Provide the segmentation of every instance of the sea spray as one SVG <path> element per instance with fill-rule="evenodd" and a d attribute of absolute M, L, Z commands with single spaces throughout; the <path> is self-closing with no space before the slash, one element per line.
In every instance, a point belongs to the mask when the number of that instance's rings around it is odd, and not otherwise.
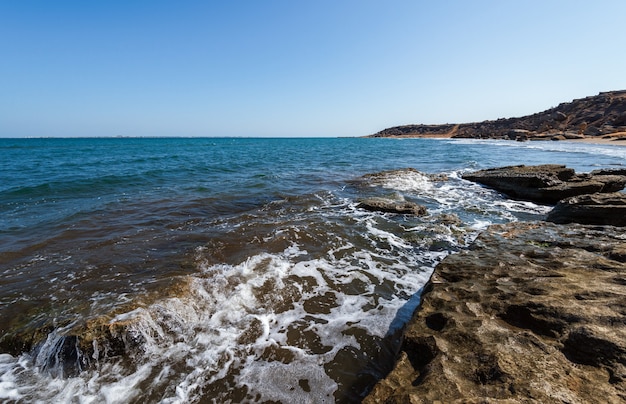
<path fill-rule="evenodd" d="M 406 320 L 433 268 L 445 255 L 465 247 L 479 231 L 492 223 L 543 218 L 550 207 L 508 200 L 498 193 L 461 179 L 460 173 L 481 167 L 537 161 L 573 162 L 576 169 L 625 164 L 623 156 L 601 150 L 547 150 L 445 140 L 336 139 L 95 139 L 82 142 L 62 139 L 36 141 L 36 147 L 3 149 L 10 163 L 0 175 L 0 274 L 2 346 L 11 347 L 0 355 L 0 400 L 32 402 L 188 402 L 210 401 L 357 402 L 388 369 L 379 365 L 394 354 L 393 336 Z M 426 206 L 428 215 L 421 217 L 358 210 L 359 199 L 372 196 L 394 196 Z M 68 167 L 82 167 L 78 177 Z M 99 160 L 106 150 L 107 165 Z M 41 165 L 28 164 L 31 158 Z"/>

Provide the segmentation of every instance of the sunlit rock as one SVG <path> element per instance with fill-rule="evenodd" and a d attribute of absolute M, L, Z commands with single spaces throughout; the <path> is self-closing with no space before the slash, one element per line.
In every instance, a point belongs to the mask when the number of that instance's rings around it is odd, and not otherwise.
<path fill-rule="evenodd" d="M 548 204 L 554 204 L 562 199 L 574 196 L 599 192 L 615 192 L 623 189 L 626 184 L 626 177 L 619 172 L 613 173 L 609 170 L 597 172 L 577 174 L 574 170 L 561 165 L 545 164 L 546 165 L 528 166 L 522 165 L 488 169 L 462 175 L 464 179 L 482 184 L 503 193 L 513 198 Z"/>
<path fill-rule="evenodd" d="M 364 403 L 501 402 L 585 403 L 590 402 L 621 403 L 626 400 L 626 285 L 625 239 L 620 229 L 609 226 L 558 225 L 538 222 L 494 225 L 480 235 L 468 250 L 449 256 L 437 266 L 423 296 L 422 304 L 405 330 L 403 344 L 392 372 L 375 386 Z"/>
<path fill-rule="evenodd" d="M 615 193 L 599 193 L 588 195 L 584 195 L 567 198 L 559 202 L 549 214 L 546 220 L 556 223 L 573 223 L 626 226 L 626 194 L 617 192 Z"/>

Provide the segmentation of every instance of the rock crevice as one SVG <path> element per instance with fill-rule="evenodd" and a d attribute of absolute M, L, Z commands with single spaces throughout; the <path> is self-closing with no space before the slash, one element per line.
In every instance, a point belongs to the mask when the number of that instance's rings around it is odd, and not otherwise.
<path fill-rule="evenodd" d="M 554 204 L 563 199 L 584 194 L 603 193 L 612 193 L 622 190 L 626 185 L 626 177 L 621 170 L 617 171 L 604 170 L 577 174 L 574 170 L 563 165 L 547 164 L 546 165 L 528 166 L 523 165 L 486 169 L 463 175 L 464 179 L 482 184 L 503 193 L 513 198 L 548 204 Z"/>
<path fill-rule="evenodd" d="M 393 371 L 376 385 L 364 403 L 497 402 L 582 403 L 594 402 L 621 403 L 626 400 L 626 262 L 618 252 L 623 250 L 626 240 L 620 228 L 608 226 L 562 225 L 535 222 L 494 225 L 482 233 L 470 249 L 447 257 L 437 266 L 422 298 L 422 304 L 405 330 L 402 347 Z"/>

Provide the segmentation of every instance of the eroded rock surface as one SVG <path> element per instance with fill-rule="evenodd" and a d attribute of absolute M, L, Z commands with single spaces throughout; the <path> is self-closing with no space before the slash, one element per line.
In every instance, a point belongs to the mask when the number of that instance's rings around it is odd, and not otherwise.
<path fill-rule="evenodd" d="M 401 200 L 397 200 L 380 197 L 373 197 L 362 200 L 357 206 L 359 208 L 371 211 L 377 211 L 390 213 L 411 214 L 421 216 L 427 214 L 427 209 L 423 206 L 413 202 Z"/>
<path fill-rule="evenodd" d="M 618 193 L 612 193 L 585 195 L 567 198 L 559 202 L 549 214 L 546 220 L 557 223 L 576 223 L 621 226 L 626 226 L 626 194 L 617 192 Z"/>
<path fill-rule="evenodd" d="M 437 266 L 423 296 L 423 302 L 406 329 L 400 354 L 392 372 L 375 386 L 364 403 L 500 402 L 585 403 L 626 403 L 626 236 L 620 228 L 608 226 L 558 225 L 550 223 L 511 223 L 492 226 L 480 235 L 469 250 L 449 256 Z"/>
<path fill-rule="evenodd" d="M 406 186 L 409 182 L 413 185 L 420 183 L 424 184 L 429 181 L 436 182 L 443 182 L 448 180 L 448 177 L 444 174 L 431 174 L 422 172 L 410 167 L 400 169 L 388 170 L 375 173 L 365 174 L 359 179 L 369 185 L 380 186 L 384 186 L 392 182 L 399 182 Z"/>
<path fill-rule="evenodd" d="M 463 175 L 464 179 L 482 184 L 508 195 L 513 198 L 548 204 L 554 204 L 563 199 L 574 196 L 602 192 L 608 193 L 622 190 L 626 184 L 626 176 L 617 171 L 614 173 L 609 170 L 577 174 L 574 170 L 563 165 L 547 164 L 546 165 L 528 166 L 522 165 L 488 169 Z"/>

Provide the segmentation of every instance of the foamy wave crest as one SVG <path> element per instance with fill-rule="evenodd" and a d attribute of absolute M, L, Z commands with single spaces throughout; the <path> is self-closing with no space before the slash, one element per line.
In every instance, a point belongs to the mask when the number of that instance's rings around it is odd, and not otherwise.
<path fill-rule="evenodd" d="M 611 165 L 622 166 L 626 165 L 626 148 L 620 145 L 602 144 L 579 143 L 575 141 L 539 141 L 517 142 L 508 140 L 488 139 L 447 139 L 446 143 L 470 146 L 493 147 L 505 150 L 510 159 L 507 163 L 502 163 L 502 158 L 496 158 L 497 165 L 518 164 L 529 164 L 529 151 L 535 152 L 540 159 L 539 163 L 546 163 L 543 153 L 559 153 L 561 158 L 560 162 L 583 171 L 590 171 L 595 163 L 602 161 L 598 166 L 607 167 L 607 161 L 612 161 Z M 530 158 L 534 157 L 530 153 Z"/>
<path fill-rule="evenodd" d="M 233 232 L 245 232 L 232 246 L 212 242 L 194 251 L 199 273 L 182 278 L 170 296 L 90 324 L 76 338 L 55 329 L 49 343 L 41 346 L 35 359 L 29 355 L 0 357 L 0 398 L 36 401 L 73 402 L 78 396 L 82 402 L 117 403 L 135 401 L 181 403 L 211 400 L 215 402 L 265 401 L 330 403 L 350 396 L 351 402 L 364 391 L 345 392 L 365 380 L 370 384 L 390 369 L 377 368 L 381 355 L 393 356 L 388 334 L 391 328 L 398 327 L 398 312 L 427 281 L 435 265 L 448 251 L 426 248 L 434 242 L 459 243 L 448 234 L 436 242 L 433 235 L 439 233 L 426 222 L 423 229 L 387 220 L 379 215 L 356 210 L 351 204 L 335 205 L 323 203 L 282 224 L 266 227 L 262 221 L 234 228 Z M 215 262 L 216 250 L 245 248 L 245 243 L 260 244 L 259 251 L 236 263 Z M 62 361 L 51 361 L 67 344 L 69 340 L 79 363 L 72 372 L 58 373 Z M 304 225 L 302 221 L 310 215 L 320 215 L 316 221 Z M 346 227 L 358 235 L 345 235 Z M 421 245 L 417 238 L 432 240 Z M 51 364 L 46 371 L 41 363 Z M 276 252 L 275 245 L 285 245 Z"/>
<path fill-rule="evenodd" d="M 411 169 L 373 175 L 371 184 L 428 205 L 429 215 L 422 217 L 374 213 L 359 209 L 354 201 L 326 192 L 274 201 L 256 211 L 217 222 L 212 240 L 196 248 L 189 258 L 196 269 L 191 275 L 175 278 L 166 294 L 138 302 L 127 301 L 112 314 L 56 329 L 30 354 L 0 357 L 0 398 L 27 401 L 73 402 L 78 396 L 82 402 L 162 402 L 166 403 L 271 401 L 286 402 L 355 402 L 388 370 L 380 365 L 392 363 L 396 335 L 419 302 L 419 292 L 442 257 L 468 243 L 478 231 L 500 216 L 504 221 L 516 211 L 536 213 L 537 205 L 507 201 L 496 193 L 461 179 L 457 171 L 444 176 L 431 176 Z"/>
<path fill-rule="evenodd" d="M 549 212 L 551 207 L 543 206 L 528 202 L 512 200 L 495 191 L 465 180 L 461 178 L 462 171 L 454 171 L 440 175 L 425 174 L 411 168 L 407 169 L 386 171 L 363 177 L 370 186 L 375 186 L 396 191 L 402 193 L 395 198 L 411 200 L 427 206 L 430 215 L 445 214 L 454 214 L 459 216 L 462 222 L 474 229 L 479 230 L 484 228 L 493 223 L 515 221 L 520 218 L 541 217 Z"/>

